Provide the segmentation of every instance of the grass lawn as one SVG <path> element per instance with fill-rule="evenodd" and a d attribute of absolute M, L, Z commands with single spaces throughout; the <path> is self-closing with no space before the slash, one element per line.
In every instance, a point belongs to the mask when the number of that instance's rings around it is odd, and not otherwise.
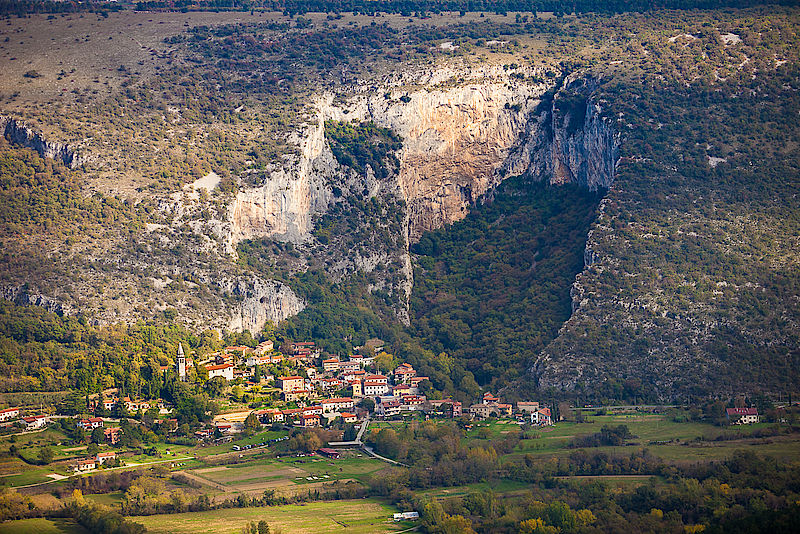
<path fill-rule="evenodd" d="M 228 443 L 209 446 L 194 449 L 195 454 L 200 457 L 232 452 L 234 444 L 242 447 L 246 445 L 256 445 L 262 442 L 267 442 L 271 439 L 283 437 L 288 435 L 288 431 L 277 431 L 267 430 L 255 434 L 249 437 L 244 437 L 239 434 L 233 436 L 240 438 Z"/>
<path fill-rule="evenodd" d="M 350 534 L 370 534 L 403 530 L 413 525 L 406 523 L 396 523 L 390 519 L 396 509 L 378 501 L 368 499 L 343 501 L 315 502 L 302 505 L 291 505 L 259 508 L 227 509 L 203 512 L 137 517 L 130 518 L 146 526 L 149 532 L 155 534 L 218 534 L 238 534 L 244 525 L 252 521 L 266 520 L 272 527 L 278 526 L 286 533 L 298 534 L 309 533 L 320 534 L 346 532 Z"/>
<path fill-rule="evenodd" d="M 66 436 L 60 431 L 52 426 L 40 432 L 25 433 L 13 436 L 5 436 L 0 439 L 0 443 L 5 447 L 13 443 L 19 449 L 23 449 L 29 447 L 37 447 L 45 445 L 51 445 L 66 440 Z"/>
<path fill-rule="evenodd" d="M 386 463 L 370 458 L 345 458 L 334 460 L 317 457 L 304 457 L 302 458 L 287 458 L 279 460 L 263 458 L 235 465 L 204 467 L 193 469 L 189 472 L 202 478 L 230 487 L 234 490 L 243 488 L 252 489 L 260 482 L 266 487 L 276 487 L 282 479 L 286 485 L 328 482 L 345 479 L 355 479 L 360 481 L 369 475 L 386 467 Z"/>
<path fill-rule="evenodd" d="M 635 437 L 625 447 L 599 447 L 587 449 L 591 452 L 604 452 L 612 454 L 630 454 L 645 447 L 653 454 L 669 461 L 699 461 L 726 458 L 739 449 L 749 449 L 762 454 L 791 458 L 800 456 L 800 436 L 779 436 L 760 440 L 745 438 L 740 440 L 720 441 L 709 441 L 726 432 L 740 431 L 746 436 L 757 428 L 770 426 L 765 424 L 749 425 L 744 428 L 723 428 L 704 423 L 688 422 L 675 422 L 665 415 L 645 413 L 633 413 L 613 415 L 589 416 L 584 423 L 560 422 L 554 426 L 532 430 L 536 437 L 522 440 L 515 450 L 505 458 L 518 457 L 528 454 L 547 456 L 568 456 L 574 449 L 567 447 L 573 438 L 597 433 L 605 425 L 615 426 L 624 424 Z M 491 439 L 502 439 L 506 431 L 513 429 L 514 425 L 492 420 L 477 424 L 468 433 L 467 441 L 477 445 L 488 444 Z"/>
<path fill-rule="evenodd" d="M 115 507 L 121 503 L 123 498 L 123 493 L 119 491 L 106 494 L 88 494 L 83 497 L 88 501 L 107 506 L 111 507 Z"/>
<path fill-rule="evenodd" d="M 4 523 L 0 523 L 0 534 L 88 534 L 88 531 L 70 519 L 55 519 L 51 520 L 45 519 L 26 519 Z"/>
<path fill-rule="evenodd" d="M 0 481 L 12 487 L 16 487 L 43 482 L 51 481 L 53 480 L 45 475 L 54 472 L 53 466 L 33 466 L 25 463 L 18 459 L 14 459 L 0 464 L 0 471 L 4 472 Z"/>
<path fill-rule="evenodd" d="M 301 463 L 295 461 L 289 462 L 295 467 L 302 469 L 313 476 L 318 476 L 329 475 L 331 480 L 335 480 L 341 478 L 352 478 L 359 479 L 364 476 L 379 470 L 386 468 L 387 464 L 379 460 L 365 457 L 363 458 L 344 458 L 336 460 L 323 459 L 319 458 Z"/>

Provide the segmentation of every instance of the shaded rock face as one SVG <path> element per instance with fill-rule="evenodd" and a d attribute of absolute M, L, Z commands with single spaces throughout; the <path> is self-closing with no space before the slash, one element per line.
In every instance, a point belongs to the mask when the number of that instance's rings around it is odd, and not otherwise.
<path fill-rule="evenodd" d="M 67 167 L 74 169 L 82 165 L 86 161 L 76 151 L 73 147 L 61 143 L 49 141 L 44 138 L 41 133 L 36 132 L 21 121 L 10 118 L 0 117 L 0 128 L 3 132 L 3 136 L 11 143 L 26 147 L 36 151 L 40 156 L 54 159 L 63 162 Z"/>
<path fill-rule="evenodd" d="M 268 322 L 277 323 L 289 317 L 300 313 L 305 307 L 304 302 L 295 295 L 288 286 L 276 281 L 254 278 L 250 280 L 226 280 L 217 282 L 217 285 L 234 296 L 242 299 L 240 304 L 234 308 L 226 328 L 235 331 L 241 331 L 248 330 L 253 333 L 260 332 Z"/>
<path fill-rule="evenodd" d="M 526 175 L 537 181 L 547 180 L 550 184 L 562 184 L 571 183 L 583 186 L 593 191 L 610 188 L 614 178 L 615 169 L 619 156 L 620 136 L 601 114 L 603 108 L 590 96 L 596 85 L 592 80 L 567 78 L 560 89 L 556 90 L 551 99 L 544 99 L 536 112 L 535 120 L 528 121 L 526 133 L 520 137 L 520 142 L 503 166 L 504 173 L 510 175 Z"/>

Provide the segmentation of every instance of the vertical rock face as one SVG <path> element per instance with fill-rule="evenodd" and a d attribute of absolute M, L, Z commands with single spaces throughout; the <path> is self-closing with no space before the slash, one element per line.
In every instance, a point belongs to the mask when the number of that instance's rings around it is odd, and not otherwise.
<path fill-rule="evenodd" d="M 337 163 L 324 137 L 325 120 L 372 121 L 397 132 L 403 139 L 399 169 L 387 183 L 376 182 L 368 186 L 369 196 L 395 190 L 405 205 L 406 222 L 404 226 L 406 244 L 416 241 L 423 233 L 464 218 L 472 204 L 508 176 L 524 174 L 553 184 L 576 183 L 593 190 L 611 186 L 620 138 L 601 116 L 601 109 L 590 97 L 593 82 L 569 78 L 547 98 L 547 86 L 519 82 L 500 70 L 481 73 L 479 80 L 458 72 L 431 73 L 419 89 L 403 91 L 394 88 L 407 82 L 402 73 L 398 82 L 366 88 L 340 105 L 334 105 L 334 95 L 321 96 L 315 103 L 316 115 L 299 143 L 300 154 L 294 162 L 272 170 L 261 185 L 240 191 L 230 208 L 224 240 L 227 252 L 233 252 L 239 240 L 266 237 L 299 243 L 309 240 L 315 216 L 325 214 L 334 201 L 332 186 L 346 181 L 347 172 Z M 337 262 L 339 273 L 352 268 L 371 272 L 379 262 L 386 263 L 393 253 L 378 249 Z M 404 252 L 401 271 L 406 280 L 401 284 L 407 301 L 412 285 L 410 259 Z M 587 249 L 586 257 L 592 259 L 593 253 Z M 407 322 L 401 309 L 398 317 Z"/>
<path fill-rule="evenodd" d="M 310 231 L 313 215 L 326 212 L 332 196 L 329 183 L 336 175 L 337 165 L 325 143 L 324 120 L 370 120 L 383 127 L 391 128 L 404 139 L 397 179 L 408 213 L 408 238 L 413 241 L 424 232 L 463 218 L 472 202 L 502 180 L 497 171 L 519 139 L 545 87 L 509 82 L 506 76 L 500 80 L 467 83 L 445 89 L 428 88 L 407 92 L 377 87 L 367 96 L 355 96 L 347 105 L 347 111 L 332 104 L 333 97 L 329 95 L 316 101 L 317 114 L 300 145 L 301 153 L 296 163 L 272 172 L 263 185 L 240 192 L 231 208 L 230 246 L 234 248 L 237 241 L 254 237 L 273 237 L 296 242 L 303 241 Z"/>
<path fill-rule="evenodd" d="M 218 285 L 232 295 L 243 300 L 233 310 L 227 325 L 228 330 L 239 331 L 249 330 L 253 333 L 260 332 L 268 321 L 275 323 L 299 313 L 305 308 L 305 304 L 292 292 L 290 288 L 276 281 L 254 278 L 250 280 L 241 279 L 220 281 Z"/>
<path fill-rule="evenodd" d="M 574 183 L 584 186 L 593 191 L 609 188 L 613 182 L 615 165 L 618 157 L 619 136 L 607 126 L 600 116 L 601 107 L 590 100 L 585 103 L 584 122 L 574 132 L 570 132 L 569 118 L 564 116 L 561 124 L 555 124 L 558 117 L 555 110 L 551 111 L 554 124 L 552 139 L 538 151 L 532 165 L 542 176 L 551 176 L 550 181 L 555 184 Z"/>
<path fill-rule="evenodd" d="M 465 217 L 471 204 L 503 179 L 497 172 L 525 128 L 531 112 L 539 101 L 535 98 L 544 91 L 544 87 L 521 84 L 492 83 L 476 84 L 444 90 L 419 91 L 404 95 L 407 102 L 390 101 L 382 97 L 368 98 L 368 118 L 383 126 L 390 127 L 403 136 L 404 142 L 398 179 L 407 205 L 409 222 L 409 241 L 415 241 L 426 231 L 435 229 Z"/>
<path fill-rule="evenodd" d="M 230 253 L 239 241 L 256 237 L 275 237 L 282 240 L 298 243 L 305 240 L 312 228 L 312 219 L 315 214 L 325 212 L 332 195 L 329 182 L 332 178 L 337 166 L 330 150 L 325 150 L 324 125 L 325 116 L 317 112 L 316 122 L 307 129 L 306 134 L 300 143 L 300 156 L 296 161 L 284 167 L 273 169 L 264 183 L 257 187 L 239 191 L 231 206 L 228 219 L 231 224 L 227 241 Z"/>
<path fill-rule="evenodd" d="M 507 174 L 525 174 L 536 180 L 546 180 L 553 184 L 573 183 L 586 187 L 591 190 L 608 189 L 613 182 L 615 167 L 619 157 L 620 136 L 601 116 L 601 107 L 590 97 L 595 83 L 591 80 L 568 78 L 550 101 L 543 101 L 535 121 L 530 121 L 526 132 L 519 145 L 505 163 L 504 168 Z"/>
<path fill-rule="evenodd" d="M 48 141 L 39 133 L 34 131 L 23 122 L 10 118 L 0 117 L 0 128 L 3 132 L 3 136 L 11 143 L 17 144 L 34 150 L 39 153 L 41 157 L 46 157 L 61 161 L 68 167 L 73 169 L 78 167 L 83 164 L 85 160 L 72 147 L 56 142 Z"/>
<path fill-rule="evenodd" d="M 397 312 L 398 319 L 408 325 L 407 307 L 412 285 L 412 269 L 406 246 L 426 232 L 465 217 L 471 204 L 504 179 L 498 171 L 517 143 L 547 87 L 516 82 L 501 68 L 479 74 L 449 71 L 433 72 L 420 84 L 417 73 L 399 75 L 401 81 L 359 90 L 343 106 L 334 105 L 334 95 L 320 96 L 315 103 L 316 115 L 302 138 L 298 139 L 299 155 L 293 162 L 272 169 L 263 183 L 240 191 L 232 203 L 219 235 L 227 253 L 233 253 L 241 240 L 265 237 L 298 243 L 310 241 L 314 217 L 324 215 L 335 201 L 333 187 L 349 191 L 364 190 L 368 197 L 397 198 L 405 205 L 403 249 L 399 251 L 365 243 L 341 258 L 331 257 L 331 274 L 336 278 L 352 270 L 374 273 L 378 265 L 399 264 L 400 282 L 378 282 L 372 289 L 399 293 L 404 304 Z M 376 180 L 370 171 L 355 181 L 350 171 L 337 163 L 325 139 L 324 126 L 326 120 L 374 121 L 378 126 L 392 129 L 403 138 L 399 169 L 387 180 Z M 392 87 L 407 83 L 418 89 L 403 92 Z"/>

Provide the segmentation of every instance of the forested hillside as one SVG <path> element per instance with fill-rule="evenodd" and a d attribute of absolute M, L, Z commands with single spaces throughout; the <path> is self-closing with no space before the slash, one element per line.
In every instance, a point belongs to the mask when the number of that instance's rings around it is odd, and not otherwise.
<path fill-rule="evenodd" d="M 513 178 L 506 180 L 490 198 L 475 207 L 467 218 L 444 229 L 426 234 L 412 249 L 416 256 L 415 288 L 413 302 L 413 332 L 424 340 L 423 344 L 438 353 L 445 352 L 463 363 L 481 385 L 497 386 L 524 375 L 527 363 L 552 339 L 571 312 L 570 289 L 575 277 L 583 268 L 583 251 L 589 227 L 595 217 L 599 195 L 574 186 L 548 186 Z"/>
<path fill-rule="evenodd" d="M 683 33 L 662 31 L 642 32 L 636 41 L 638 64 L 623 70 L 597 65 L 607 78 L 595 97 L 626 134 L 617 176 L 588 245 L 594 253 L 595 263 L 578 278 L 577 311 L 539 362 L 539 385 L 612 391 L 627 380 L 629 395 L 656 398 L 678 392 L 703 395 L 711 392 L 761 389 L 772 394 L 791 389 L 798 379 L 800 306 L 797 298 L 800 282 L 798 259 L 800 163 L 800 107 L 796 33 L 792 31 L 794 17 L 782 20 L 718 22 L 719 27 L 699 26 Z"/>

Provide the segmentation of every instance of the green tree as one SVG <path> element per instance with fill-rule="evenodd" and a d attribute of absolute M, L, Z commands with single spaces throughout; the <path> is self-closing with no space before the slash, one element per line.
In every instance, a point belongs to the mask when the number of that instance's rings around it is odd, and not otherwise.
<path fill-rule="evenodd" d="M 104 442 L 105 438 L 104 429 L 100 427 L 93 429 L 91 436 L 91 440 L 93 444 L 100 444 Z"/>
<path fill-rule="evenodd" d="M 244 431 L 246 435 L 251 435 L 255 433 L 261 429 L 260 422 L 255 412 L 251 412 L 247 417 L 244 422 Z"/>
<path fill-rule="evenodd" d="M 49 464 L 53 461 L 54 455 L 54 451 L 48 446 L 40 448 L 38 455 L 39 460 L 44 464 Z"/>

